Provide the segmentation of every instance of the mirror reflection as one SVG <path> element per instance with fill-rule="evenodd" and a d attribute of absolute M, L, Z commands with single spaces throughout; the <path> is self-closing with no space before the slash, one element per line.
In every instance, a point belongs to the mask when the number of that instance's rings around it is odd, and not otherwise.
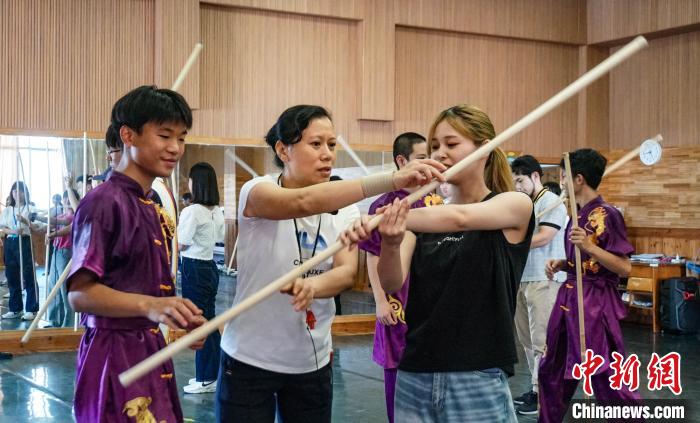
<path fill-rule="evenodd" d="M 19 136 L 0 136 L 0 216 L 0 330 L 27 330 L 71 258 L 71 223 L 74 211 L 72 204 L 103 182 L 108 177 L 113 165 L 120 160 L 121 150 L 117 147 L 107 146 L 104 139 Z M 214 253 L 220 276 L 216 305 L 217 314 L 230 307 L 235 293 L 237 264 L 233 253 L 236 239 L 236 210 L 238 194 L 243 184 L 254 176 L 278 172 L 270 148 L 261 146 L 228 146 L 189 143 L 175 173 L 176 188 L 171 189 L 179 211 L 188 206 L 191 198 L 188 174 L 195 163 L 209 163 L 216 173 L 221 207 L 225 218 L 225 239 L 217 244 Z M 374 313 L 374 301 L 361 258 L 359 276 L 353 288 L 336 298 L 336 308 L 340 314 Z M 76 327 L 76 316 L 69 307 L 64 286 L 48 305 L 37 328 Z M 345 151 L 339 150 L 333 173 L 334 177 L 345 179 L 361 177 L 365 172 Z M 391 152 L 357 152 L 358 157 L 370 172 L 393 169 Z M 366 212 L 373 199 L 368 199 L 358 204 L 362 212 Z M 172 181 L 164 181 L 164 186 L 171 188 Z"/>

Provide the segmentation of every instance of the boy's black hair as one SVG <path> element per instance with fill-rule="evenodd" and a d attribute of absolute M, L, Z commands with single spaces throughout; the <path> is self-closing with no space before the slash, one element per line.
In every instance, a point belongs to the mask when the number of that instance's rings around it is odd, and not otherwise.
<path fill-rule="evenodd" d="M 107 129 L 105 136 L 105 142 L 107 146 L 108 150 L 123 150 L 123 143 L 119 134 L 114 128 L 114 126 L 110 124 Z"/>
<path fill-rule="evenodd" d="M 158 124 L 169 122 L 183 123 L 189 130 L 192 126 L 192 114 L 191 109 L 182 95 L 169 89 L 158 88 L 154 85 L 143 85 L 127 93 L 114 104 L 111 115 L 111 125 L 118 134 L 121 127 L 125 125 L 140 134 L 144 124 L 151 122 Z"/>
<path fill-rule="evenodd" d="M 192 202 L 193 197 L 191 193 L 187 192 L 182 195 L 182 200 L 183 200 L 187 201 Z"/>
<path fill-rule="evenodd" d="M 587 148 L 583 148 L 570 153 L 569 154 L 572 176 L 574 177 L 579 174 L 583 176 L 587 185 L 596 190 L 601 182 L 605 169 L 607 163 L 607 159 L 594 149 Z M 561 159 L 559 166 L 564 170 L 564 160 Z"/>
<path fill-rule="evenodd" d="M 11 192 L 17 189 L 24 192 L 25 204 L 30 204 L 31 200 L 30 201 L 30 196 L 27 185 L 22 181 L 17 181 L 11 185 L 10 195 L 8 196 L 7 205 L 9 207 L 13 207 L 16 205 L 14 197 Z"/>
<path fill-rule="evenodd" d="M 311 105 L 297 105 L 289 108 L 280 115 L 277 121 L 269 130 L 265 138 L 266 143 L 270 146 L 275 154 L 274 162 L 278 167 L 283 168 L 284 164 L 280 158 L 276 155 L 275 145 L 278 140 L 285 145 L 293 145 L 301 140 L 303 131 L 307 128 L 312 120 L 320 118 L 327 118 L 332 121 L 332 118 L 329 112 L 321 106 Z"/>
<path fill-rule="evenodd" d="M 561 188 L 560 184 L 552 181 L 548 182 L 543 183 L 543 186 L 549 190 L 551 192 L 557 195 L 561 195 Z"/>
<path fill-rule="evenodd" d="M 396 137 L 393 143 L 393 160 L 398 170 L 399 166 L 396 158 L 400 155 L 402 156 L 407 160 L 409 160 L 409 156 L 413 151 L 413 147 L 415 144 L 424 143 L 426 142 L 426 138 L 418 133 L 412 132 L 403 133 Z"/>
<path fill-rule="evenodd" d="M 543 173 L 541 166 L 537 159 L 530 155 L 524 155 L 514 159 L 511 165 L 511 169 L 514 175 L 529 176 L 536 172 L 542 177 Z"/>
<path fill-rule="evenodd" d="M 208 206 L 219 206 L 219 194 L 217 180 L 215 170 L 210 164 L 203 162 L 199 162 L 190 168 L 189 177 L 192 181 L 192 203 L 196 204 L 200 204 Z"/>

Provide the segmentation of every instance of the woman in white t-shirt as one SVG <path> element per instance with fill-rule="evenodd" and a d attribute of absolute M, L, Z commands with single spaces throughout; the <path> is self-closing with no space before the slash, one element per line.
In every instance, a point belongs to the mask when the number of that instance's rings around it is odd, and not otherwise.
<path fill-rule="evenodd" d="M 330 114 L 321 106 L 298 105 L 285 110 L 267 134 L 266 141 L 274 150 L 276 163 L 282 170 L 280 174 L 255 178 L 242 186 L 238 208 L 239 237 L 237 254 L 238 276 L 234 304 L 238 304 L 268 284 L 333 244 L 342 230 L 360 216 L 354 203 L 364 198 L 401 188 L 425 184 L 435 177 L 444 180 L 439 172 L 445 168 L 433 160 L 417 161 L 397 172 L 371 176 L 356 180 L 329 181 L 336 156 L 336 137 Z M 217 420 L 229 422 L 274 422 L 277 412 L 284 422 L 330 422 L 332 397 L 331 348 L 331 325 L 334 314 L 333 296 L 351 287 L 356 277 L 358 262 L 357 251 L 345 248 L 288 286 L 284 293 L 275 294 L 248 310 L 226 325 L 221 341 L 222 355 L 216 403 Z"/>
<path fill-rule="evenodd" d="M 210 321 L 215 315 L 215 303 L 219 280 L 218 270 L 213 257 L 213 250 L 216 243 L 224 239 L 224 218 L 219 203 L 219 194 L 216 175 L 212 165 L 200 161 L 192 167 L 189 174 L 189 189 L 193 196 L 192 205 L 182 210 L 178 227 L 178 241 L 182 264 L 181 268 L 182 280 L 182 296 L 189 299 L 203 311 L 203 316 Z M 192 394 L 199 393 L 215 392 L 220 356 L 220 334 L 216 330 L 206 338 L 203 348 L 195 352 L 195 378 L 189 380 L 189 384 L 184 387 L 184 392 Z"/>
<path fill-rule="evenodd" d="M 5 273 L 9 289 L 9 311 L 2 315 L 2 319 L 14 319 L 19 318 L 30 321 L 34 319 L 35 315 L 39 308 L 38 289 L 34 273 L 30 230 L 37 230 L 40 226 L 34 222 L 37 210 L 32 206 L 27 186 L 21 181 L 16 181 L 11 188 L 11 194 L 4 210 L 0 215 L 0 231 L 7 236 L 4 245 L 4 253 Z M 23 283 L 26 294 L 26 305 L 23 312 L 22 295 Z"/>

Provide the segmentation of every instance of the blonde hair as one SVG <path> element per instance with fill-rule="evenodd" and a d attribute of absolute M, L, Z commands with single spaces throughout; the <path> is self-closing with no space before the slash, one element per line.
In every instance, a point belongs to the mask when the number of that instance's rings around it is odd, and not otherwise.
<path fill-rule="evenodd" d="M 429 132 L 428 140 L 433 139 L 437 125 L 445 121 L 461 135 L 473 141 L 477 147 L 482 146 L 486 140 L 492 140 L 495 136 L 495 131 L 492 122 L 486 113 L 476 107 L 464 104 L 459 104 L 442 111 L 433 122 Z M 500 148 L 496 148 L 489 154 L 484 171 L 484 180 L 488 189 L 496 193 L 500 193 L 515 190 L 510 166 L 505 154 Z M 432 154 L 432 144 L 428 141 L 428 155 Z"/>

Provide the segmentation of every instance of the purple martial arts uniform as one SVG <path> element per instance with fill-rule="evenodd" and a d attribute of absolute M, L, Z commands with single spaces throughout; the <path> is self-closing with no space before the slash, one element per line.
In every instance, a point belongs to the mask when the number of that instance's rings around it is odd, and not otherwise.
<path fill-rule="evenodd" d="M 562 422 L 570 401 L 579 383 L 572 375 L 573 366 L 581 361 L 580 350 L 574 245 L 568 240 L 572 225 L 570 220 L 566 230 L 565 247 L 568 266 L 566 283 L 559 291 L 548 325 L 545 354 L 540 364 L 539 381 L 540 422 Z M 630 392 L 624 384 L 621 390 L 612 390 L 608 378 L 613 373 L 609 365 L 613 361 L 612 352 L 616 351 L 624 355 L 624 344 L 619 320 L 626 316 L 626 309 L 616 288 L 620 278 L 581 250 L 583 277 L 584 320 L 586 347 L 606 360 L 591 379 L 595 397 L 600 401 L 624 400 L 628 401 L 641 399 L 638 392 Z M 598 196 L 583 207 L 578 214 L 578 225 L 585 229 L 592 242 L 604 250 L 621 257 L 630 255 L 634 250 L 627 238 L 624 220 L 619 211 Z"/>
<path fill-rule="evenodd" d="M 73 260 L 69 280 L 78 270 L 87 269 L 96 275 L 98 282 L 119 291 L 159 297 L 175 296 L 175 287 L 170 269 L 165 227 L 156 206 L 148 197 L 137 182 L 121 173 L 114 171 L 108 181 L 93 190 L 81 201 L 74 218 L 73 235 Z M 173 363 L 169 361 L 125 389 L 119 382 L 118 375 L 163 348 L 166 343 L 157 324 L 145 318 L 111 318 L 94 315 L 83 316 L 87 327 L 78 351 L 74 412 L 77 422 L 127 422 L 142 421 L 181 422 L 183 418 L 177 392 Z"/>
<path fill-rule="evenodd" d="M 397 369 L 406 344 L 405 338 L 407 327 L 404 317 L 409 285 L 409 278 L 408 276 L 401 289 L 393 294 L 386 294 L 386 298 L 395 314 L 397 319 L 397 324 L 393 326 L 385 326 L 377 320 L 375 328 L 373 355 L 373 360 L 385 369 L 385 394 L 388 418 L 390 422 L 394 422 L 394 399 Z M 391 203 L 397 198 L 401 200 L 410 194 L 404 189 L 384 194 L 373 202 L 369 210 L 370 215 L 375 214 L 377 209 Z M 376 256 L 380 256 L 381 246 L 381 237 L 378 230 L 374 230 L 369 239 L 360 243 L 359 248 Z M 412 204 L 411 208 L 425 207 L 425 202 L 421 200 Z"/>

